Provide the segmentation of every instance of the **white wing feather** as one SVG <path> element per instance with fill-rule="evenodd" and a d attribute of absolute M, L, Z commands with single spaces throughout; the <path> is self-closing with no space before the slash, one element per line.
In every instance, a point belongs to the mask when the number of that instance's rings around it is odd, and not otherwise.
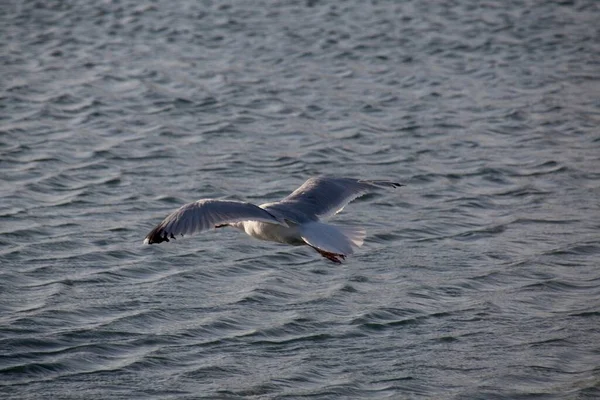
<path fill-rule="evenodd" d="M 243 221 L 260 221 L 284 226 L 286 225 L 267 211 L 253 204 L 244 202 L 223 200 L 203 199 L 195 202 L 184 205 L 169 215 L 148 234 L 144 240 L 144 244 L 160 243 L 180 235 L 189 235 L 206 230 L 211 229 L 218 225 L 233 223 Z"/>
<path fill-rule="evenodd" d="M 277 214 L 289 215 L 291 220 L 298 219 L 293 217 L 302 215 L 314 220 L 322 218 L 327 218 L 341 211 L 349 202 L 369 192 L 385 187 L 396 188 L 404 185 L 395 182 L 379 180 L 360 180 L 349 178 L 340 178 L 322 176 L 308 179 L 305 183 L 281 201 L 262 205 L 262 207 Z"/>

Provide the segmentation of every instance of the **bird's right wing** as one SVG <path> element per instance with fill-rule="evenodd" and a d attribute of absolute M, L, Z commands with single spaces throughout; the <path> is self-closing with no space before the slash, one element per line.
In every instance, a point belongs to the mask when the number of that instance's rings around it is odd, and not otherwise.
<path fill-rule="evenodd" d="M 339 178 L 333 177 L 322 176 L 308 179 L 305 183 L 288 196 L 279 202 L 266 204 L 261 206 L 267 209 L 301 212 L 306 216 L 320 218 L 326 218 L 331 216 L 342 210 L 347 204 L 358 197 L 381 188 L 396 188 L 404 185 L 392 181 L 376 180 L 361 180 L 350 178 Z"/>
<path fill-rule="evenodd" d="M 160 243 L 164 241 L 168 241 L 178 235 L 190 235 L 195 233 L 213 228 L 218 225 L 253 220 L 281 225 L 285 225 L 267 211 L 253 204 L 244 202 L 224 200 L 204 199 L 184 205 L 169 215 L 159 224 L 145 237 L 144 244 Z"/>

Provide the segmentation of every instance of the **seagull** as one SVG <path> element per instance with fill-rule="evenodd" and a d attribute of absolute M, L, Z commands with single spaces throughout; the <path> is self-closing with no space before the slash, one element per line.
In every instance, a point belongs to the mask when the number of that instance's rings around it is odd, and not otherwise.
<path fill-rule="evenodd" d="M 350 178 L 319 176 L 311 178 L 289 195 L 280 201 L 263 204 L 259 206 L 247 202 L 215 199 L 202 199 L 184 205 L 170 214 L 145 237 L 144 244 L 167 242 L 177 236 L 189 235 L 214 228 L 234 227 L 257 239 L 293 245 L 308 245 L 330 261 L 338 264 L 353 252 L 353 247 L 361 247 L 367 232 L 362 228 L 333 225 L 321 221 L 341 211 L 349 202 L 365 194 L 381 188 L 396 188 L 404 185 L 398 183 L 384 180 L 361 180 Z"/>

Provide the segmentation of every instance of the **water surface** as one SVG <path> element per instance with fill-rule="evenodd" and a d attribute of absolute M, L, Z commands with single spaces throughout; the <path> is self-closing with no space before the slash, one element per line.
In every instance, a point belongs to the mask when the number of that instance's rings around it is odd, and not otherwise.
<path fill-rule="evenodd" d="M 4 3 L 0 17 L 0 265 L 0 393 L 4 399 L 52 399 L 314 398 L 594 399 L 600 397 L 600 130 L 600 78 L 599 3 L 592 1 L 535 2 L 359 1 L 138 2 L 126 1 L 13 2 Z M 369 235 L 363 248 L 339 267 L 310 250 L 257 241 L 227 229 L 161 245 L 141 246 L 145 234 L 168 213 L 183 203 L 202 198 L 242 199 L 257 203 L 280 199 L 313 175 L 324 174 L 403 181 L 407 187 L 369 195 L 349 205 L 334 221 L 367 228 Z"/>

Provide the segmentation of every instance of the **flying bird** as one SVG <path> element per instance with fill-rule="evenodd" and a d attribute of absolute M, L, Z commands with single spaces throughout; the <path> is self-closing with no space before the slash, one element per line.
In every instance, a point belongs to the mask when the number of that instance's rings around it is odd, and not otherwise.
<path fill-rule="evenodd" d="M 352 253 L 354 247 L 359 247 L 363 244 L 366 233 L 362 228 L 332 225 L 321 221 L 341 211 L 347 204 L 358 197 L 381 188 L 396 188 L 404 185 L 394 182 L 382 180 L 362 180 L 321 176 L 308 179 L 304 184 L 282 200 L 258 206 L 247 202 L 211 199 L 203 199 L 184 205 L 170 214 L 145 237 L 144 244 L 167 242 L 177 236 L 189 235 L 214 228 L 230 226 L 238 229 L 255 238 L 270 241 L 293 245 L 307 245 L 332 262 L 339 263 Z"/>

